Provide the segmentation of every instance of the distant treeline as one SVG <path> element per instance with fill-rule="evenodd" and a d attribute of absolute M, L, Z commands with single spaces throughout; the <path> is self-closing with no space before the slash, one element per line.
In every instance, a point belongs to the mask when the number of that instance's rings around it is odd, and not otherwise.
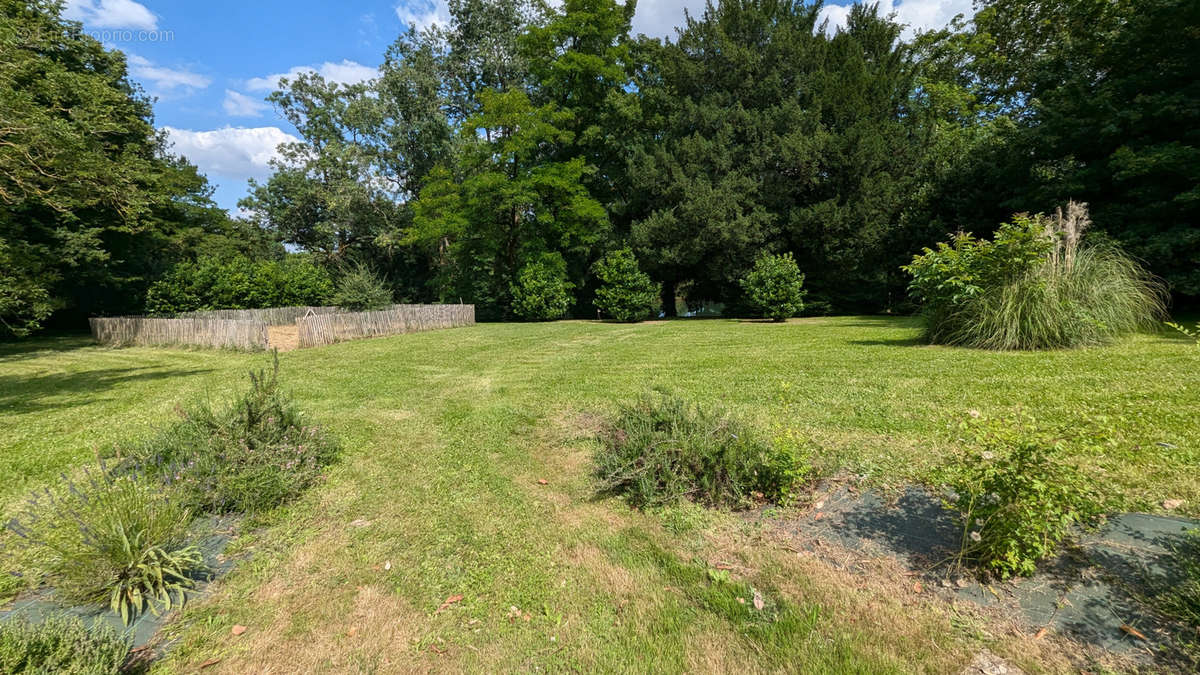
<path fill-rule="evenodd" d="M 1 40 L 0 107 L 4 112 L 0 142 L 0 316 L 10 331 L 34 327 L 56 311 L 61 318 L 143 310 L 148 285 L 178 263 L 208 257 L 278 258 L 288 243 L 334 271 L 351 262 L 384 276 L 401 302 L 473 302 L 481 320 L 512 318 L 514 284 L 528 265 L 562 274 L 576 316 L 594 316 L 594 263 L 608 252 L 628 245 L 661 291 L 668 314 L 681 296 L 691 305 L 718 301 L 735 313 L 746 302 L 739 282 L 762 252 L 791 253 L 804 274 L 809 311 L 905 311 L 910 307 L 902 266 L 913 254 L 959 230 L 986 236 L 1015 212 L 1045 212 L 1070 199 L 1090 203 L 1094 236 L 1114 239 L 1170 283 L 1177 300 L 1200 298 L 1200 7 L 1194 0 L 985 0 L 946 29 L 912 36 L 874 6 L 854 6 L 842 27 L 821 24 L 819 4 L 792 0 L 727 0 L 681 20 L 677 34 L 667 40 L 629 34 L 634 2 L 566 0 L 555 9 L 535 0 L 450 0 L 450 23 L 400 35 L 386 53 L 377 80 L 344 86 L 307 73 L 285 81 L 270 99 L 303 139 L 284 148 L 273 176 L 252 186 L 242 204 L 251 220 L 231 220 L 211 204 L 208 184 L 184 159 L 171 157 L 153 128 L 149 104 L 127 77 L 124 60 L 58 17 L 55 3 L 0 0 L 1 32 L 39 36 L 40 44 Z"/>

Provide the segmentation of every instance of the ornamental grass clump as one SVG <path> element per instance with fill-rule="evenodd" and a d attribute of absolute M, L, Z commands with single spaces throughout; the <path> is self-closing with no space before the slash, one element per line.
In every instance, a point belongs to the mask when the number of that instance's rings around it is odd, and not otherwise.
<path fill-rule="evenodd" d="M 810 476 L 810 467 L 802 448 L 794 444 L 771 444 L 761 440 L 753 430 L 725 411 L 697 406 L 673 395 L 658 391 L 622 408 L 602 437 L 603 445 L 597 456 L 597 473 L 606 491 L 625 495 L 633 506 L 642 507 L 669 504 L 685 499 L 709 506 L 740 508 L 763 502 L 782 503 L 789 501 L 797 487 Z"/>
<path fill-rule="evenodd" d="M 963 535 L 957 561 L 1003 578 L 1033 575 L 1040 561 L 1055 553 L 1074 528 L 1087 523 L 1100 514 L 1102 501 L 1093 484 L 1069 458 L 1088 452 L 1089 438 L 1082 434 L 1074 437 L 1040 428 L 1031 418 L 1025 416 L 1004 420 L 975 419 L 963 425 L 966 448 L 959 453 L 949 468 L 948 491 L 944 505 L 955 514 Z"/>
<path fill-rule="evenodd" d="M 198 548 L 185 544 L 191 517 L 189 510 L 165 491 L 135 473 L 117 474 L 102 464 L 98 469 L 87 470 L 79 481 L 63 477 L 61 484 L 34 494 L 7 527 L 40 551 L 51 583 L 60 595 L 70 601 L 108 606 L 127 622 L 148 608 L 155 612 L 183 603 L 185 592 L 194 586 L 193 578 L 205 568 Z"/>
<path fill-rule="evenodd" d="M 201 512 L 257 514 L 291 501 L 322 478 L 324 469 L 336 459 L 339 449 L 335 441 L 305 418 L 291 398 L 279 388 L 277 356 L 272 369 L 250 374 L 251 388 L 226 409 L 217 409 L 202 404 L 180 412 L 184 419 L 153 439 L 128 449 L 124 465 L 128 470 L 142 471 L 175 491 L 186 505 Z"/>
<path fill-rule="evenodd" d="M 936 250 L 926 249 L 904 268 L 913 277 L 909 289 L 923 305 L 927 339 L 935 343 L 1003 350 L 1064 348 L 1104 344 L 1116 338 L 1154 325 L 1165 313 L 1166 292 L 1162 283 L 1111 242 L 1083 240 L 1090 223 L 1085 205 L 1072 202 L 1053 217 L 1019 215 L 998 230 L 992 241 L 977 239 L 969 234 L 958 234 L 951 243 L 941 243 Z"/>

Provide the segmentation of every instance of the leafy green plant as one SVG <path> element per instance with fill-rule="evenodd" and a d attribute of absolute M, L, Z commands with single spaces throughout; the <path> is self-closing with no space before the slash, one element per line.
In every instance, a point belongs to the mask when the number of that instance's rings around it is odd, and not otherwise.
<path fill-rule="evenodd" d="M 1194 341 L 1200 347 L 1200 322 L 1197 322 L 1194 328 L 1190 329 L 1181 324 L 1173 322 L 1165 322 L 1165 325 L 1173 329 Z"/>
<path fill-rule="evenodd" d="M 803 308 L 803 286 L 804 276 L 800 271 L 791 253 L 772 255 L 764 253 L 758 257 L 752 270 L 742 279 L 741 284 L 751 304 L 757 308 L 765 318 L 770 318 L 777 322 L 781 322 L 799 313 Z"/>
<path fill-rule="evenodd" d="M 552 254 L 527 265 L 521 269 L 511 290 L 513 312 L 522 319 L 533 321 L 542 321 L 558 319 L 564 316 L 570 308 L 572 301 L 571 292 L 574 286 L 567 279 L 565 263 L 560 255 Z"/>
<path fill-rule="evenodd" d="M 962 528 L 962 541 L 958 561 L 973 563 L 1002 577 L 1033 574 L 1039 561 L 1053 554 L 1075 526 L 1083 524 L 1099 514 L 1102 503 L 1091 481 L 1066 459 L 1079 452 L 1078 444 L 1087 442 L 1086 438 L 1072 439 L 1040 429 L 1030 417 L 1024 416 L 1008 420 L 976 420 L 963 425 L 969 446 L 958 455 L 951 472 L 950 491 L 945 500 L 946 507 L 957 514 Z"/>
<path fill-rule="evenodd" d="M 142 472 L 172 488 L 189 507 L 202 511 L 260 513 L 290 501 L 321 479 L 324 468 L 336 459 L 339 449 L 334 441 L 315 426 L 308 423 L 293 401 L 279 387 L 277 357 L 272 368 L 250 374 L 250 389 L 226 409 L 215 409 L 208 405 L 197 405 L 181 412 L 183 419 L 156 437 L 123 450 L 125 470 Z"/>
<path fill-rule="evenodd" d="M 183 601 L 186 590 L 194 586 L 192 576 L 204 568 L 197 548 L 183 545 L 192 513 L 161 489 L 135 474 L 118 475 L 103 465 L 97 470 L 88 470 L 81 481 L 67 480 L 56 490 L 46 489 L 33 495 L 25 504 L 22 512 L 7 525 L 10 530 L 46 552 L 51 581 L 60 594 L 75 601 L 107 605 L 127 621 L 148 608 L 157 612 L 160 605 L 168 608 Z"/>
<path fill-rule="evenodd" d="M 939 243 L 937 250 L 926 249 L 904 268 L 912 277 L 910 290 L 923 304 L 927 338 L 932 342 L 992 349 L 1038 349 L 1096 345 L 1151 325 L 1164 312 L 1165 294 L 1162 284 L 1112 243 L 1081 244 L 1089 222 L 1085 206 L 1071 202 L 1065 213 L 1060 209 L 1056 217 L 1019 215 L 999 229 L 992 241 L 976 239 L 969 234 L 958 234 L 951 244 Z"/>
<path fill-rule="evenodd" d="M 59 673 L 69 675 L 115 675 L 121 672 L 130 652 L 130 642 L 107 626 L 97 623 L 90 627 L 77 617 L 55 614 L 36 624 L 21 616 L 7 619 L 0 623 L 0 672 L 13 675 L 24 674 Z"/>
<path fill-rule="evenodd" d="M 752 430 L 724 411 L 701 408 L 671 394 L 656 392 L 622 408 L 602 437 L 603 445 L 596 458 L 598 474 L 606 490 L 624 494 L 633 505 L 640 507 L 669 504 L 688 499 L 706 505 L 739 508 L 757 502 L 785 503 L 791 499 L 796 488 L 810 476 L 811 469 L 800 444 L 770 444 L 760 440 Z"/>
<path fill-rule="evenodd" d="M 178 264 L 164 277 L 150 286 L 146 298 L 146 310 L 152 314 L 170 314 L 189 311 L 220 309 L 249 309 L 286 306 L 324 305 L 329 299 L 334 289 L 331 275 L 306 255 L 293 253 L 282 260 L 255 261 L 242 257 L 226 259 L 212 257 Z"/>
<path fill-rule="evenodd" d="M 357 264 L 343 270 L 337 282 L 336 290 L 331 297 L 331 302 L 336 306 L 353 311 L 372 311 L 387 308 L 393 301 L 393 292 L 386 282 L 365 265 Z"/>
<path fill-rule="evenodd" d="M 618 321 L 625 322 L 636 322 L 647 318 L 651 313 L 657 298 L 655 285 L 645 273 L 641 271 L 636 258 L 630 249 L 622 248 L 611 252 L 596 263 L 592 269 L 600 282 L 600 286 L 596 293 L 595 306 L 603 313 Z"/>

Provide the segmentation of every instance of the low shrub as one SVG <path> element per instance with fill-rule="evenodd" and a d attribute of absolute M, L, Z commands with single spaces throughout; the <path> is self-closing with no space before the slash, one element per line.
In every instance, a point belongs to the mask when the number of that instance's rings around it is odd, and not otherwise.
<path fill-rule="evenodd" d="M 69 600 L 93 604 L 105 604 L 118 613 L 127 621 L 148 608 L 157 612 L 156 602 L 168 608 L 184 599 L 184 591 L 193 586 L 192 576 L 204 568 L 198 548 L 184 545 L 192 514 L 177 500 L 135 474 L 120 475 L 101 465 L 100 469 L 87 471 L 81 481 L 66 479 L 56 490 L 46 489 L 30 497 L 20 514 L 9 523 L 8 528 L 48 554 L 47 569 L 56 590 Z"/>
<path fill-rule="evenodd" d="M 511 290 L 513 313 L 520 318 L 531 321 L 546 321 L 562 318 L 570 308 L 572 301 L 571 292 L 574 286 L 567 279 L 565 263 L 560 255 L 556 254 L 527 265 L 521 269 Z"/>
<path fill-rule="evenodd" d="M 594 265 L 593 270 L 600 283 L 596 293 L 595 306 L 604 314 L 619 322 L 638 322 L 650 316 L 658 299 L 656 286 L 646 274 L 639 269 L 637 259 L 629 248 L 612 251 Z"/>
<path fill-rule="evenodd" d="M 950 472 L 950 492 L 944 503 L 957 515 L 963 531 L 959 561 L 972 563 L 1003 578 L 1034 573 L 1038 562 L 1054 553 L 1075 527 L 1099 515 L 1103 504 L 1093 484 L 1068 458 L 1085 451 L 1080 446 L 1090 441 L 1082 436 L 1074 439 L 1039 428 L 1031 418 L 1026 416 L 1008 420 L 975 420 L 962 426 L 967 435 L 967 449 L 960 452 Z"/>
<path fill-rule="evenodd" d="M 803 308 L 803 286 L 804 276 L 800 271 L 791 253 L 772 255 L 763 253 L 756 261 L 752 270 L 742 279 L 741 285 L 751 303 L 764 317 L 780 322 L 798 314 Z"/>
<path fill-rule="evenodd" d="M 633 404 L 623 407 L 602 437 L 603 445 L 596 458 L 598 474 L 606 491 L 624 494 L 634 506 L 641 507 L 669 504 L 685 499 L 709 506 L 744 507 L 757 502 L 785 503 L 791 499 L 797 486 L 810 475 L 810 467 L 800 447 L 792 444 L 773 445 L 760 440 L 752 430 L 724 411 L 699 407 L 670 394 L 660 392 L 643 397 Z"/>
<path fill-rule="evenodd" d="M 371 269 L 363 265 L 355 265 L 345 268 L 337 282 L 336 289 L 331 298 L 331 302 L 338 307 L 353 311 L 371 311 L 385 309 L 393 303 L 393 292 L 384 279 L 375 274 Z"/>
<path fill-rule="evenodd" d="M 1096 345 L 1151 325 L 1163 314 L 1166 295 L 1162 284 L 1113 244 L 1103 242 L 1083 243 L 1083 235 L 1089 224 L 1085 205 L 1069 203 L 1065 215 L 1061 208 L 1056 217 L 1019 215 L 999 229 L 992 241 L 977 239 L 968 234 L 958 234 L 951 244 L 941 243 L 936 250 L 926 249 L 904 268 L 913 277 L 909 289 L 923 305 L 927 337 L 931 342 L 991 349 L 1040 349 Z"/>
<path fill-rule="evenodd" d="M 183 502 L 195 510 L 223 513 L 229 512 L 260 513 L 292 500 L 320 480 L 325 467 L 332 463 L 338 454 L 338 445 L 319 429 L 308 423 L 293 401 L 279 388 L 277 358 L 272 369 L 250 374 L 251 387 L 228 408 L 216 410 L 207 404 L 180 411 L 184 419 L 157 437 L 123 450 L 125 470 L 141 472 L 173 488 Z"/>
<path fill-rule="evenodd" d="M 147 293 L 146 309 L 150 314 L 164 315 L 197 310 L 232 309 L 250 309 L 289 306 L 324 305 L 334 291 L 332 277 L 309 256 L 302 254 L 292 254 L 281 260 L 254 261 L 243 257 L 229 259 L 209 258 L 178 264 L 164 277 L 150 286 Z"/>
<path fill-rule="evenodd" d="M 16 675 L 25 673 L 32 674 L 62 673 L 68 675 L 115 675 L 121 672 L 130 652 L 130 643 L 110 628 L 98 623 L 91 628 L 78 618 L 65 615 L 50 616 L 38 624 L 23 617 L 10 618 L 0 624 L 0 673 Z"/>

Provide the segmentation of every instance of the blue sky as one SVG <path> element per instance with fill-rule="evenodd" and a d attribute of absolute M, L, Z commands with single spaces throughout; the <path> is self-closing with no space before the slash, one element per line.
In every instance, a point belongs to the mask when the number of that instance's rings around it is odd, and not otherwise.
<path fill-rule="evenodd" d="M 156 124 L 167 131 L 176 153 L 185 155 L 215 183 L 217 203 L 233 211 L 250 177 L 264 178 L 270 175 L 268 163 L 280 143 L 295 140 L 294 131 L 264 100 L 280 77 L 307 68 L 341 83 L 371 78 L 386 48 L 410 22 L 422 26 L 448 18 L 444 0 L 356 0 L 352 2 L 251 0 L 240 1 L 67 0 L 65 16 L 83 22 L 85 29 L 107 44 L 127 53 L 132 77 L 156 98 Z M 938 27 L 958 13 L 970 12 L 970 0 L 882 0 L 881 6 L 915 28 Z M 682 22 L 684 8 L 697 13 L 704 0 L 640 0 L 634 22 L 634 31 L 664 37 Z M 823 11 L 834 24 L 844 19 L 846 7 L 830 4 Z"/>

